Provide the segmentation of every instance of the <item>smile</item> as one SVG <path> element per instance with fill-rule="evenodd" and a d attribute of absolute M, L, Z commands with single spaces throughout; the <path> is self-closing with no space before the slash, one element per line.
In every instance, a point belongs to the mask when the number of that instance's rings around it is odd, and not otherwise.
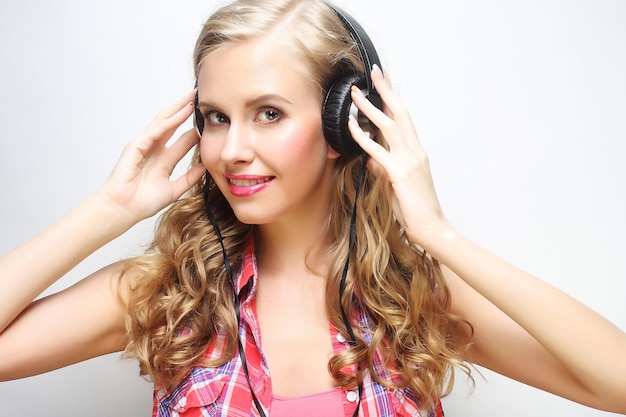
<path fill-rule="evenodd" d="M 266 178 L 248 180 L 246 179 L 230 179 L 229 182 L 233 185 L 241 187 L 247 187 L 257 185 L 271 180 L 271 176 Z"/>
<path fill-rule="evenodd" d="M 247 197 L 256 194 L 270 186 L 275 177 L 243 177 L 227 177 L 229 190 L 234 197 Z"/>

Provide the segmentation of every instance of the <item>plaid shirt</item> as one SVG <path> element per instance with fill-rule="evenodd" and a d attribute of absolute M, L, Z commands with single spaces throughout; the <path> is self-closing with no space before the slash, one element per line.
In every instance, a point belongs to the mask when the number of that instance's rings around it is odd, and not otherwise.
<path fill-rule="evenodd" d="M 192 368 L 180 384 L 171 392 L 161 389 L 154 392 L 153 417 L 209 417 L 214 416 L 227 417 L 259 417 L 258 412 L 253 403 L 249 388 L 238 354 L 230 360 L 217 368 L 208 368 L 200 366 Z M 242 301 L 239 333 L 247 361 L 250 380 L 258 399 L 263 407 L 266 416 L 271 416 L 270 407 L 272 396 L 271 382 L 268 367 L 260 351 L 260 332 L 259 323 L 252 302 L 256 291 L 257 273 L 253 239 L 250 239 L 245 249 L 242 267 L 236 278 L 236 285 L 239 292 L 251 282 L 250 290 Z M 372 416 L 389 417 L 395 416 L 408 417 L 444 417 L 440 401 L 430 408 L 420 409 L 419 403 L 409 389 L 389 390 L 373 380 L 367 373 L 363 382 L 363 393 L 359 413 L 360 417 Z M 358 391 L 345 390 L 342 396 L 345 415 L 351 417 L 357 404 Z M 217 358 L 224 349 L 225 335 L 219 335 L 204 354 L 204 358 Z M 333 348 L 336 354 L 350 347 L 334 327 L 330 325 Z M 383 365 L 379 353 L 372 370 L 390 381 L 391 375 Z M 368 319 L 364 314 L 360 314 L 361 324 L 368 326 Z"/>

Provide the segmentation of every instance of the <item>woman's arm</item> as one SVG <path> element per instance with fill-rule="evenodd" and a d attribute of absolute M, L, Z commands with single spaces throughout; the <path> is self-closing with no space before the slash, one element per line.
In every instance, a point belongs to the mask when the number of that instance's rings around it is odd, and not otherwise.
<path fill-rule="evenodd" d="M 560 396 L 595 408 L 626 414 L 626 333 L 584 305 L 557 289 L 496 257 L 459 234 L 453 232 L 450 236 L 427 248 L 435 257 L 445 257 L 444 273 L 452 293 L 452 310 L 470 322 L 474 328 L 470 360 L 504 375 Z M 438 244 L 447 246 L 443 252 Z"/>
<path fill-rule="evenodd" d="M 128 279 L 119 279 L 120 265 L 111 265 L 95 273 L 64 290 L 31 303 L 20 314 L 0 335 L 0 377 L 1 381 L 17 379 L 43 373 L 95 357 L 125 349 L 127 341 L 124 318 L 124 300 L 128 293 Z"/>
<path fill-rule="evenodd" d="M 0 321 L 0 331 L 5 329 L 31 301 L 94 251 L 115 238 L 132 226 L 132 221 L 122 219 L 122 212 L 105 202 L 101 194 L 97 193 L 84 202 L 57 223 L 33 239 L 0 258 Z"/>
<path fill-rule="evenodd" d="M 432 181 L 427 157 L 421 146 L 409 115 L 396 98 L 379 70 L 375 69 L 372 76 L 376 87 L 385 103 L 385 113 L 378 111 L 354 88 L 353 95 L 354 102 L 381 130 L 390 147 L 389 151 L 366 137 L 354 119 L 349 123 L 353 137 L 371 157 L 370 168 L 375 174 L 386 176 L 395 213 L 410 239 L 421 246 L 449 268 L 447 274 L 453 293 L 453 308 L 475 326 L 473 358 L 476 362 L 509 376 L 596 408 L 626 413 L 626 334 L 593 311 L 555 288 L 498 258 L 467 239 L 450 226 L 441 210 Z"/>
<path fill-rule="evenodd" d="M 117 290 L 114 277 L 118 274 L 114 266 L 98 271 L 86 281 L 56 295 L 30 304 L 38 295 L 94 251 L 126 231 L 138 222 L 153 215 L 176 199 L 202 176 L 204 170 L 199 163 L 175 180 L 169 178 L 176 164 L 198 141 L 195 131 L 188 131 L 169 147 L 165 144 L 180 125 L 193 113 L 193 90 L 155 118 L 145 133 L 128 144 L 115 168 L 103 187 L 56 224 L 33 239 L 0 258 L 0 354 L 3 358 L 0 377 L 12 377 L 11 358 L 29 351 L 34 355 L 29 360 L 46 362 L 35 366 L 41 370 L 53 369 L 55 360 L 67 365 L 69 355 L 78 360 L 83 354 L 88 356 L 98 352 L 68 352 L 86 347 L 89 341 L 103 340 L 101 354 L 123 346 L 120 331 L 123 326 L 118 294 L 124 288 Z M 45 346 L 60 337 L 64 338 L 60 349 L 51 353 L 43 360 Z M 34 343 L 41 343 L 36 350 L 26 348 Z M 55 326 L 59 332 L 50 331 Z"/>

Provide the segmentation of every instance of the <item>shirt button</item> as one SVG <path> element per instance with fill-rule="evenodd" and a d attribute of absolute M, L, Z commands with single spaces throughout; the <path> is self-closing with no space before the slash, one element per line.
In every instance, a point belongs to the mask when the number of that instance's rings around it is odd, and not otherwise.
<path fill-rule="evenodd" d="M 339 342 L 343 344 L 344 343 L 346 343 L 347 339 L 342 335 L 344 334 L 338 333 L 336 337 L 336 338 Z"/>
<path fill-rule="evenodd" d="M 346 397 L 349 402 L 355 402 L 358 398 L 358 393 L 355 391 L 349 391 L 346 393 Z"/>

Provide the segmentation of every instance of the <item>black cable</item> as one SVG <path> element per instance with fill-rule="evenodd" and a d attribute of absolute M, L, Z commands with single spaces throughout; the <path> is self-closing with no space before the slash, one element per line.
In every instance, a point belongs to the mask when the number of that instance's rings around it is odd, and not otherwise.
<path fill-rule="evenodd" d="M 357 203 L 364 179 L 368 155 L 364 153 L 357 181 L 354 206 L 352 212 L 350 225 L 348 253 L 342 274 L 339 287 L 339 301 L 342 318 L 350 339 L 351 346 L 356 346 L 356 337 L 352 326 L 343 307 L 342 298 L 345 291 L 347 275 L 349 269 L 350 257 L 356 241 L 356 219 Z M 233 299 L 238 327 L 241 319 L 240 302 L 227 253 L 218 224 L 210 208 L 208 201 L 209 187 L 208 182 L 209 174 L 207 170 L 205 181 L 203 188 L 203 193 L 207 215 L 215 231 L 221 246 L 225 269 L 233 290 Z M 253 401 L 261 417 L 266 417 L 261 404 L 255 393 L 250 380 L 248 368 L 243 345 L 240 337 L 238 328 L 237 336 L 238 351 L 244 373 L 249 386 Z M 358 389 L 358 401 L 352 417 L 357 417 L 360 408 L 363 386 L 362 380 L 359 380 Z M 357 364 L 358 374 L 362 370 L 360 363 Z"/>
<path fill-rule="evenodd" d="M 233 291 L 233 301 L 235 308 L 236 317 L 238 329 L 237 330 L 237 339 L 238 351 L 242 366 L 252 397 L 254 403 L 261 417 L 266 417 L 261 404 L 256 395 L 250 380 L 248 368 L 243 345 L 239 333 L 239 327 L 241 323 L 241 318 L 240 301 L 235 282 L 232 274 L 232 270 L 222 236 L 217 222 L 212 212 L 208 203 L 208 191 L 209 193 L 208 179 L 210 175 L 207 170 L 203 192 L 207 215 L 215 231 L 221 246 L 225 269 Z"/>
<path fill-rule="evenodd" d="M 356 240 L 356 219 L 357 203 L 364 179 L 368 157 L 367 153 L 362 155 L 362 163 L 357 181 L 355 197 L 353 209 L 351 217 L 349 237 L 349 242 L 348 253 L 342 274 L 339 287 L 339 302 L 342 318 L 350 339 L 351 346 L 356 346 L 356 337 L 351 324 L 343 307 L 342 299 L 345 291 L 347 275 L 349 268 L 350 259 Z M 358 400 L 356 408 L 353 414 L 353 417 L 357 417 L 360 406 L 363 388 L 362 378 L 361 380 L 360 378 L 358 386 Z M 359 362 L 357 365 L 358 373 L 361 373 L 361 366 Z"/>

